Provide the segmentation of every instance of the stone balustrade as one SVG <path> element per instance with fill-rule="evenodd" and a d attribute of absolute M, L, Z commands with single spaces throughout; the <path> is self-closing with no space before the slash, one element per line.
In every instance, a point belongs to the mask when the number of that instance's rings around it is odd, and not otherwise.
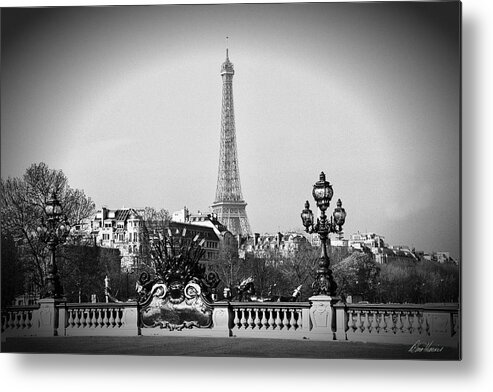
<path fill-rule="evenodd" d="M 34 336 L 36 333 L 36 328 L 33 328 L 33 313 L 41 306 L 37 305 L 31 305 L 25 306 L 8 307 L 2 311 L 1 324 L 2 341 L 5 337 L 12 336 L 16 336 L 20 337 L 25 336 Z"/>
<path fill-rule="evenodd" d="M 230 312 L 232 319 L 230 326 L 231 336 L 244 337 L 248 336 L 253 337 L 290 338 L 301 338 L 307 335 L 310 328 L 309 311 L 310 303 L 268 303 L 241 302 L 230 304 Z"/>
<path fill-rule="evenodd" d="M 316 296 L 310 298 L 310 302 L 263 303 L 257 302 L 217 302 L 213 304 L 212 327 L 182 331 L 168 331 L 167 334 L 193 334 L 197 336 L 246 337 L 324 340 L 353 341 L 407 344 L 414 344 L 418 341 L 432 343 L 445 346 L 458 346 L 460 337 L 460 317 L 458 304 L 347 304 L 330 297 Z M 143 332 L 139 327 L 139 308 L 136 302 L 118 303 L 88 303 L 80 304 L 66 303 L 51 299 L 44 299 L 34 306 L 9 307 L 2 310 L 2 340 L 8 337 L 51 336 L 126 336 L 138 335 Z M 153 333 L 147 329 L 147 334 Z"/>
<path fill-rule="evenodd" d="M 138 314 L 137 303 L 126 302 L 128 303 L 92 303 L 88 304 L 70 303 L 64 303 L 57 305 L 59 318 L 58 327 L 58 335 L 63 336 L 107 336 L 138 335 Z"/>
<path fill-rule="evenodd" d="M 460 332 L 459 327 L 459 316 L 458 304 L 427 304 L 423 305 L 409 304 L 347 304 L 339 303 L 334 305 L 337 323 L 336 338 L 340 340 L 412 344 L 419 340 L 429 342 L 433 341 L 437 344 L 454 346 L 458 344 Z"/>
<path fill-rule="evenodd" d="M 127 336 L 138 335 L 139 331 L 138 324 L 138 314 L 137 303 L 104 303 L 94 304 L 90 303 L 80 304 L 73 304 L 61 302 L 53 299 L 44 299 L 39 301 L 39 305 L 10 307 L 2 309 L 2 341 L 9 337 L 48 336 Z"/>

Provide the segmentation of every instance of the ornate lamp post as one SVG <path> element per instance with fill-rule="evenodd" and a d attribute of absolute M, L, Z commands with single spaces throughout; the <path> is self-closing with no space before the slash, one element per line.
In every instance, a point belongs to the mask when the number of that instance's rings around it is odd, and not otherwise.
<path fill-rule="evenodd" d="M 305 208 L 301 214 L 302 221 L 305 228 L 306 232 L 319 234 L 322 244 L 322 250 L 317 271 L 317 276 L 312 285 L 314 295 L 326 295 L 335 296 L 337 285 L 333 278 L 330 266 L 330 261 L 327 252 L 327 245 L 329 233 L 335 233 L 342 234 L 342 227 L 345 221 L 346 213 L 339 198 L 337 205 L 330 219 L 327 218 L 326 211 L 330 204 L 333 194 L 333 190 L 331 184 L 326 179 L 324 172 L 321 172 L 319 181 L 314 184 L 312 194 L 321 212 L 320 218 L 317 218 L 317 222 L 314 225 L 314 217 L 307 200 L 305 204 Z"/>
<path fill-rule="evenodd" d="M 48 200 L 45 207 L 45 211 L 47 218 L 47 222 L 43 222 L 37 229 L 37 235 L 40 239 L 42 241 L 47 244 L 50 251 L 50 261 L 47 272 L 46 285 L 47 290 L 46 297 L 53 298 L 59 298 L 62 296 L 62 292 L 55 259 L 57 246 L 65 242 L 69 234 L 70 228 L 66 218 L 63 214 L 61 205 L 55 192 L 53 192 L 50 200 Z"/>

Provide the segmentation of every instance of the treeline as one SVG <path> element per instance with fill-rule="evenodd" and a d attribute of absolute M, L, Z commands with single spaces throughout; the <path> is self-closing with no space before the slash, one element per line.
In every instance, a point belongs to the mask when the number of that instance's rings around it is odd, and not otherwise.
<path fill-rule="evenodd" d="M 0 189 L 1 247 L 1 306 L 10 306 L 15 298 L 26 294 L 35 299 L 44 296 L 50 253 L 47 245 L 38 234 L 38 228 L 49 219 L 45 210 L 47 201 L 51 198 L 51 193 L 55 192 L 60 202 L 64 219 L 64 224 L 71 228 L 79 224 L 94 213 L 95 206 L 91 199 L 81 190 L 71 188 L 63 171 L 50 169 L 45 163 L 32 164 L 20 178 L 1 179 Z M 57 264 L 64 293 L 68 301 L 90 300 L 91 294 L 96 294 L 99 301 L 104 299 L 104 279 L 107 275 L 118 288 L 121 284 L 120 261 L 119 250 L 96 248 L 93 242 L 78 238 L 70 237 L 66 244 L 57 248 Z"/>
<path fill-rule="evenodd" d="M 356 251 L 350 252 L 347 248 L 329 247 L 328 251 L 335 280 L 338 285 L 338 295 L 358 301 L 362 300 L 372 303 L 415 303 L 438 302 L 459 302 L 460 268 L 455 263 L 440 263 L 432 261 L 417 261 L 413 259 L 394 261 L 387 264 L 377 264 L 371 254 Z M 279 296 L 290 296 L 297 286 L 303 285 L 300 301 L 306 301 L 312 294 L 311 285 L 315 278 L 320 255 L 320 249 L 307 247 L 292 257 L 283 257 L 273 252 L 265 258 L 248 257 L 244 260 L 231 257 L 223 257 L 216 268 L 222 280 L 220 288 L 228 287 L 235 288 L 244 278 L 253 277 L 256 293 L 258 297 Z"/>

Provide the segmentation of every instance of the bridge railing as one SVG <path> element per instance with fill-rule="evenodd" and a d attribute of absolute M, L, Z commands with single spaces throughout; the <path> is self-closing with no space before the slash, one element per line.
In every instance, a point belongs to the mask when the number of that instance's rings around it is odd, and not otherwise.
<path fill-rule="evenodd" d="M 2 309 L 1 320 L 1 328 L 2 338 L 10 336 L 35 336 L 37 331 L 36 324 L 36 319 L 33 320 L 33 314 L 40 308 L 39 304 L 37 305 L 17 306 L 9 307 Z"/>
<path fill-rule="evenodd" d="M 59 336 L 127 336 L 138 335 L 138 304 L 135 302 L 127 302 L 125 303 L 62 303 L 56 306 L 58 313 L 58 326 L 57 328 Z"/>
<path fill-rule="evenodd" d="M 261 303 L 257 302 L 217 302 L 213 304 L 212 327 L 192 332 L 198 336 L 221 336 L 351 341 L 412 344 L 418 341 L 450 346 L 458 346 L 460 337 L 460 314 L 458 304 L 347 304 L 330 297 L 312 297 L 310 302 Z M 129 336 L 141 334 L 139 323 L 139 307 L 136 302 L 118 303 L 65 303 L 51 299 L 39 300 L 39 305 L 10 307 L 2 309 L 2 340 L 8 337 L 51 336 Z M 172 331 L 171 334 L 187 334 L 180 331 Z"/>
<path fill-rule="evenodd" d="M 130 303 L 65 303 L 50 299 L 40 300 L 38 305 L 8 307 L 2 310 L 2 322 L 1 329 L 2 341 L 9 337 L 50 336 L 127 336 L 138 335 L 138 306 L 136 302 Z"/>
<path fill-rule="evenodd" d="M 458 344 L 460 332 L 460 321 L 458 304 L 425 304 L 421 305 L 413 304 L 349 304 L 339 303 L 334 305 L 337 323 L 336 336 L 338 340 L 395 343 L 411 344 L 418 341 L 454 346 Z"/>
<path fill-rule="evenodd" d="M 214 303 L 214 313 L 213 317 L 214 327 L 228 332 L 228 336 L 245 337 L 296 338 L 300 338 L 307 334 L 310 329 L 310 320 L 309 315 L 310 303 L 304 303 L 288 302 L 284 303 L 238 302 L 224 303 Z M 219 318 L 218 313 L 228 317 Z"/>

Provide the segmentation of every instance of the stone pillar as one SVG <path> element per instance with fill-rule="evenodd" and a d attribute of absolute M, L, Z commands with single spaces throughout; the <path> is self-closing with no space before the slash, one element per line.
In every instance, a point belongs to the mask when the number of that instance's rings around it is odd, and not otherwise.
<path fill-rule="evenodd" d="M 122 325 L 119 329 L 115 330 L 115 335 L 122 336 L 136 336 L 140 334 L 139 327 L 139 319 L 138 304 L 135 302 L 129 302 L 131 303 L 126 303 L 123 309 Z"/>
<path fill-rule="evenodd" d="M 230 337 L 231 333 L 232 313 L 230 309 L 229 302 L 225 301 L 215 302 L 214 305 L 212 319 L 213 324 L 211 330 L 212 335 L 219 336 Z"/>
<path fill-rule="evenodd" d="M 430 341 L 444 345 L 451 346 L 456 346 L 459 339 L 454 339 L 452 336 L 452 314 L 448 312 L 442 312 L 424 311 L 423 315 L 427 321 L 429 328 L 429 337 Z"/>
<path fill-rule="evenodd" d="M 35 331 L 35 336 L 43 336 L 41 337 L 55 336 L 57 335 L 58 321 L 58 314 L 57 310 L 56 305 L 61 303 L 61 301 L 53 298 L 45 298 L 38 301 L 40 305 L 39 309 L 33 310 L 33 328 Z"/>
<path fill-rule="evenodd" d="M 56 336 L 66 336 L 67 316 L 68 311 L 67 313 L 66 303 L 64 302 L 60 302 L 56 305 L 58 305 L 56 308 L 58 314 L 58 318 L 56 330 Z"/>
<path fill-rule="evenodd" d="M 336 314 L 334 304 L 340 301 L 340 297 L 333 297 L 325 295 L 317 295 L 309 298 L 312 304 L 310 311 L 310 318 L 312 326 L 312 329 L 310 333 L 311 337 L 315 340 L 336 340 Z"/>
<path fill-rule="evenodd" d="M 346 304 L 341 300 L 336 303 L 332 306 L 335 310 L 336 323 L 336 328 L 335 332 L 336 340 L 342 341 L 347 340 L 346 332 L 348 317 L 347 315 Z"/>

